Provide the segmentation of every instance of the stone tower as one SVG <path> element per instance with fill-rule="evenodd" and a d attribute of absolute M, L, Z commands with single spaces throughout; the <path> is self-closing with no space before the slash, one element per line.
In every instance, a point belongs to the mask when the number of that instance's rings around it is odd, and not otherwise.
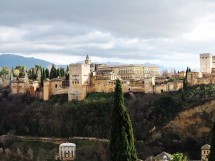
<path fill-rule="evenodd" d="M 69 83 L 68 99 L 69 101 L 76 100 L 83 100 L 86 96 L 88 92 L 88 87 L 90 83 L 90 65 L 88 64 L 70 64 L 69 67 L 69 76 L 70 74 Z"/>
<path fill-rule="evenodd" d="M 210 152 L 210 145 L 206 144 L 205 145 L 201 147 L 201 161 L 208 161 L 208 156 Z"/>
<path fill-rule="evenodd" d="M 90 64 L 88 65 L 92 64 L 91 60 L 87 54 L 85 61 L 85 64 Z"/>
<path fill-rule="evenodd" d="M 206 73 L 211 73 L 211 70 L 213 66 L 212 59 L 212 54 L 208 53 L 203 53 L 205 54 L 200 54 L 200 71 Z"/>
<path fill-rule="evenodd" d="M 44 83 L 43 86 L 44 84 L 43 89 L 43 100 L 45 101 L 49 100 L 50 94 L 50 82 L 47 78 L 45 81 L 44 79 Z"/>

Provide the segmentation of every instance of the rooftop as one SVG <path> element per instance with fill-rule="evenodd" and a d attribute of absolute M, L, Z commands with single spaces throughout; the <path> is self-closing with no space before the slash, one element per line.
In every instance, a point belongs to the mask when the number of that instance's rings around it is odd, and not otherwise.
<path fill-rule="evenodd" d="M 210 150 L 210 147 L 212 147 L 208 144 L 206 144 L 202 146 L 201 149 L 208 150 Z"/>
<path fill-rule="evenodd" d="M 73 147 L 77 145 L 73 143 L 63 143 L 59 145 L 61 146 L 59 147 L 72 146 L 73 146 Z"/>
<path fill-rule="evenodd" d="M 166 156 L 168 160 L 172 160 L 173 156 L 170 154 L 166 152 L 163 152 L 161 153 L 154 158 L 156 160 L 163 160 L 163 157 Z"/>

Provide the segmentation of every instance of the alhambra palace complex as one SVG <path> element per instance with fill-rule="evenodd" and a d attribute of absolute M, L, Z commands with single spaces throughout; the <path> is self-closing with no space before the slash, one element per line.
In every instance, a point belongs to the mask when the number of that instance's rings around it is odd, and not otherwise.
<path fill-rule="evenodd" d="M 41 88 L 40 81 L 36 81 L 28 80 L 27 76 L 21 79 L 17 80 L 13 80 L 9 82 L 13 94 L 24 93 L 29 91 L 30 95 L 41 98 L 46 101 L 53 95 L 64 94 L 68 94 L 68 101 L 77 100 L 83 100 L 88 93 L 98 92 L 102 92 L 106 93 L 110 92 L 114 92 L 115 82 L 116 79 L 122 79 L 123 92 L 133 92 L 154 93 L 158 93 L 172 91 L 177 91 L 183 87 L 183 78 L 185 77 L 186 73 L 185 71 L 170 73 L 166 73 L 160 74 L 159 67 L 153 66 L 131 65 L 126 65 L 110 66 L 103 64 L 96 64 L 92 63 L 88 55 L 87 55 L 84 63 L 76 64 L 69 64 L 69 80 L 62 78 L 46 79 L 43 84 L 43 88 Z M 204 84 L 215 83 L 215 57 L 208 53 L 204 54 L 200 54 L 200 72 L 187 72 L 187 79 L 189 85 Z"/>

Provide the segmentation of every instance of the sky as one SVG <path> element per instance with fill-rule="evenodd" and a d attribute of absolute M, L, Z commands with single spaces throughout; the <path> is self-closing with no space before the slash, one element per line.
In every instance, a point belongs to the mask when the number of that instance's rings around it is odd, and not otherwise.
<path fill-rule="evenodd" d="M 127 0 L 15 0 L 0 0 L 0 53 L 5 54 L 7 53 L 43 59 L 58 64 L 68 64 L 84 60 L 87 53 L 93 62 L 118 62 L 128 64 L 142 64 L 147 62 L 167 67 L 184 68 L 188 66 L 194 69 L 199 69 L 199 53 L 215 53 L 215 47 L 214 43 L 215 39 L 215 1 L 211 0 Z"/>

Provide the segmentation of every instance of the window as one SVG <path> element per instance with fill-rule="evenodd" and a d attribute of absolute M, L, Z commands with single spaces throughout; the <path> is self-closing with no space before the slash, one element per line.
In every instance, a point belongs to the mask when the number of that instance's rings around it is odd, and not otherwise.
<path fill-rule="evenodd" d="M 57 84 L 55 84 L 55 88 L 57 88 Z"/>

